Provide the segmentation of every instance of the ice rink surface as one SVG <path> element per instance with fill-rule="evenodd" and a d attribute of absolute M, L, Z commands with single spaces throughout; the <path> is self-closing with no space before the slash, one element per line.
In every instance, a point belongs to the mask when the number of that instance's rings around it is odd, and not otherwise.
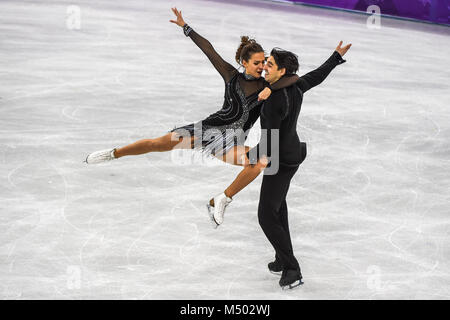
<path fill-rule="evenodd" d="M 253 1 L 87 1 L 0 1 L 0 295 L 1 299 L 450 299 L 450 110 L 450 28 L 382 18 L 381 29 L 368 29 L 367 16 L 294 5 Z M 288 196 L 290 227 L 295 253 L 301 265 L 305 284 L 292 291 L 281 291 L 277 277 L 268 272 L 266 264 L 273 259 L 273 251 L 256 220 L 261 177 L 238 195 L 227 209 L 224 225 L 214 231 L 204 208 L 208 199 L 224 190 L 241 169 L 215 161 L 199 159 L 194 151 L 150 154 L 125 158 L 104 165 L 88 166 L 82 162 L 91 151 L 124 145 L 140 139 L 158 137 L 174 127 L 205 118 L 222 106 L 223 82 L 202 52 L 172 23 L 171 5 L 182 10 L 186 22 L 212 43 L 224 59 L 232 63 L 241 35 L 253 35 L 267 50 L 277 46 L 296 52 L 300 58 L 300 76 L 325 62 L 340 40 L 353 43 L 345 64 L 337 67 L 322 85 L 306 93 L 298 125 L 299 137 L 308 144 L 308 156 L 293 179 Z M 251 145 L 257 142 L 259 122 L 252 132 Z"/>

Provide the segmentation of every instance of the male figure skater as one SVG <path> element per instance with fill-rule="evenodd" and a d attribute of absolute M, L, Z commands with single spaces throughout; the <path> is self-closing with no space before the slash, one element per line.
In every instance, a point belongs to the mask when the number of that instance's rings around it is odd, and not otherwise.
<path fill-rule="evenodd" d="M 265 174 L 262 181 L 258 211 L 259 224 L 275 250 L 275 260 L 267 265 L 272 273 L 283 271 L 279 283 L 283 289 L 290 289 L 302 284 L 302 276 L 299 264 L 294 255 L 289 230 L 286 197 L 291 179 L 307 155 L 306 144 L 301 142 L 297 134 L 296 127 L 304 93 L 321 83 L 336 66 L 345 62 L 342 57 L 349 49 L 351 44 L 341 48 L 342 40 L 329 59 L 317 69 L 303 76 L 293 86 L 275 91 L 263 105 L 260 118 L 261 128 L 267 130 L 267 135 L 263 134 L 259 144 L 247 153 L 250 163 L 256 163 L 258 158 L 267 156 L 270 165 L 276 158 L 278 165 L 278 170 L 276 174 Z M 282 76 L 295 73 L 299 66 L 297 56 L 291 52 L 274 47 L 264 68 L 266 79 L 271 85 L 279 80 Z M 279 154 L 271 154 L 273 143 L 279 143 Z M 271 138 L 277 135 L 279 139 Z M 277 131 L 278 135 L 273 134 Z"/>

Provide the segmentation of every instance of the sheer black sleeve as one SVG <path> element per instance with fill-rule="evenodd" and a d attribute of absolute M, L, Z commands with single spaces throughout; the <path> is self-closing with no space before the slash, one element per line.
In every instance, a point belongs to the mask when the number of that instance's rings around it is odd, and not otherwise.
<path fill-rule="evenodd" d="M 334 51 L 330 58 L 318 68 L 304 75 L 297 81 L 297 85 L 303 93 L 316 86 L 323 82 L 333 69 L 338 65 L 346 62 L 338 52 Z"/>
<path fill-rule="evenodd" d="M 296 83 L 300 78 L 298 75 L 294 74 L 290 75 L 285 75 L 282 77 L 276 82 L 268 87 L 272 90 L 277 90 L 285 88 L 290 86 Z"/>
<path fill-rule="evenodd" d="M 239 71 L 235 68 L 230 64 L 224 60 L 222 58 L 215 50 L 211 43 L 206 39 L 201 36 L 197 33 L 191 28 L 187 25 L 185 25 L 184 30 L 185 35 L 191 38 L 194 43 L 199 47 L 208 58 L 212 64 L 219 73 L 223 78 L 226 83 Z"/>

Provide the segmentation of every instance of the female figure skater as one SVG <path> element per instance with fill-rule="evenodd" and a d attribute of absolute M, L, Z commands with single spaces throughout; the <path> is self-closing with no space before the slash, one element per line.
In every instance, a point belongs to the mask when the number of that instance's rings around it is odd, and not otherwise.
<path fill-rule="evenodd" d="M 236 165 L 243 165 L 249 147 L 244 146 L 244 142 L 249 130 L 259 117 L 262 103 L 271 93 L 270 86 L 261 75 L 265 61 L 264 50 L 256 41 L 247 37 L 241 37 L 241 43 L 236 53 L 236 61 L 244 67 L 244 73 L 240 72 L 230 64 L 223 60 L 213 47 L 210 42 L 195 32 L 184 20 L 181 13 L 175 8 L 171 8 L 177 19 L 169 21 L 183 28 L 184 34 L 192 39 L 195 44 L 202 50 L 225 81 L 225 98 L 222 109 L 209 116 L 201 121 L 174 129 L 163 136 L 153 139 L 143 139 L 123 147 L 98 151 L 88 155 L 85 161 L 88 164 L 96 164 L 131 155 L 138 155 L 153 152 L 159 152 L 170 151 L 177 148 L 189 149 L 197 148 L 226 162 Z M 213 219 L 213 212 L 218 208 L 223 208 L 232 200 L 224 193 L 211 200 L 208 207 L 211 218 Z M 290 77 L 286 77 L 273 86 L 274 90 L 290 86 L 298 80 L 298 76 L 294 75 Z M 258 169 L 260 162 L 253 166 Z M 221 216 L 217 212 L 215 216 Z"/>

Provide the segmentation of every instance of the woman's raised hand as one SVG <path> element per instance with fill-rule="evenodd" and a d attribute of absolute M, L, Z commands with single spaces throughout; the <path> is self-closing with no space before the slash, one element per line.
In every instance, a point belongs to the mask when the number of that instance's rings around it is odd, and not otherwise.
<path fill-rule="evenodd" d="M 258 101 L 265 100 L 271 95 L 271 91 L 270 88 L 267 87 L 259 93 L 258 97 Z"/>
<path fill-rule="evenodd" d="M 177 18 L 177 20 L 170 20 L 170 22 L 174 23 L 181 27 L 182 27 L 186 24 L 185 23 L 182 16 L 181 11 L 180 9 L 180 11 L 175 7 L 176 8 L 171 8 L 171 9 L 176 16 Z"/>

